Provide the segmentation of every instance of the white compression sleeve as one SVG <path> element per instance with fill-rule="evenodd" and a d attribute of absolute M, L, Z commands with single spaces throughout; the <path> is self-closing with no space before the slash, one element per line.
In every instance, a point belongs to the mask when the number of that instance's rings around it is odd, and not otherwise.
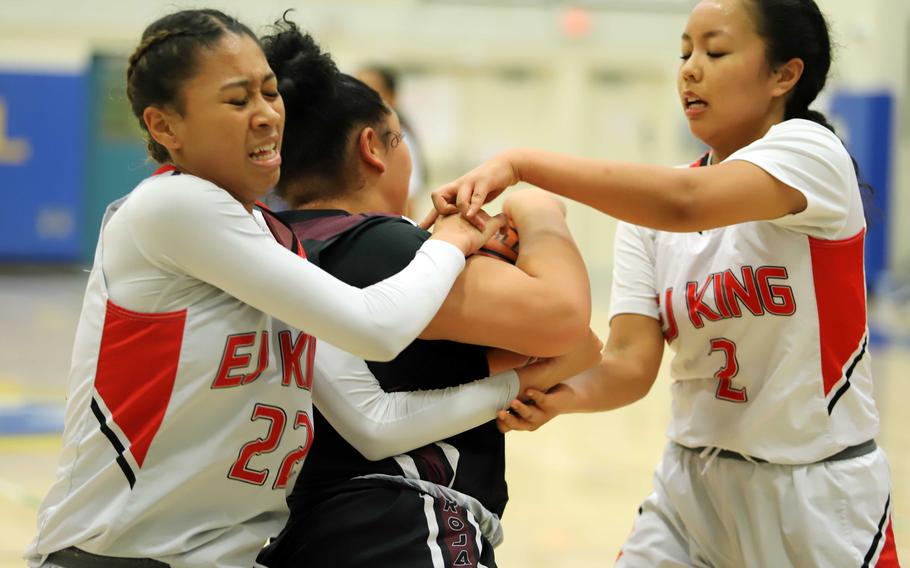
<path fill-rule="evenodd" d="M 508 371 L 464 385 L 436 390 L 386 393 L 382 389 L 364 361 L 332 345 L 319 341 L 316 348 L 316 361 L 314 366 L 313 397 L 314 404 L 338 432 L 367 459 L 377 460 L 396 455 L 457 434 L 494 419 L 498 410 L 506 407 L 518 393 L 519 383 L 516 371 Z"/>
<path fill-rule="evenodd" d="M 419 335 L 436 313 L 465 264 L 464 254 L 456 247 L 444 241 L 432 240 L 423 244 L 412 262 L 398 274 L 364 289 L 347 285 L 281 246 L 259 226 L 251 215 L 225 191 L 203 180 L 186 175 L 167 178 L 168 183 L 138 188 L 123 206 L 131 236 L 148 261 L 165 271 L 188 275 L 217 287 L 246 303 L 308 333 L 367 359 L 381 361 L 390 360 Z"/>

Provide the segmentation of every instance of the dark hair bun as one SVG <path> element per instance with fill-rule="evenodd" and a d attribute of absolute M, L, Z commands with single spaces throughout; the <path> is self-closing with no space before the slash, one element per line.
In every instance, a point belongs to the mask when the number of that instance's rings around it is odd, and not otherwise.
<path fill-rule="evenodd" d="M 286 14 L 272 26 L 272 33 L 261 40 L 269 63 L 279 80 L 278 86 L 282 96 L 288 104 L 305 108 L 331 94 L 333 84 L 339 72 L 335 64 L 327 53 L 323 52 L 310 34 L 301 32 L 295 23 L 288 20 Z"/>
<path fill-rule="evenodd" d="M 359 81 L 340 72 L 328 54 L 322 51 L 311 36 L 301 31 L 295 23 L 289 21 L 286 14 L 272 26 L 271 33 L 261 40 L 266 58 L 276 75 L 286 111 L 281 153 L 282 157 L 281 178 L 276 188 L 292 207 L 318 200 L 330 199 L 358 186 L 360 173 L 349 158 L 355 146 L 352 138 L 365 126 L 378 128 L 390 112 L 377 93 Z"/>

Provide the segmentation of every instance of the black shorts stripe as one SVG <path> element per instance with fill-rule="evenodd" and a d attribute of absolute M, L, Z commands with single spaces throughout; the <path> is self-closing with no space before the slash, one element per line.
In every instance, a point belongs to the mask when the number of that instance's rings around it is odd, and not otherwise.
<path fill-rule="evenodd" d="M 116 451 L 117 455 L 116 462 L 123 472 L 131 488 L 134 487 L 136 479 L 133 471 L 123 455 L 125 448 L 121 442 L 107 424 L 106 419 L 99 406 L 96 400 L 92 397 L 91 408 L 93 413 L 99 422 L 101 431 L 108 439 Z"/>
<path fill-rule="evenodd" d="M 864 563 L 862 564 L 862 568 L 869 568 L 871 561 L 879 547 L 879 543 L 883 536 L 884 525 L 888 517 L 890 502 L 890 494 L 889 494 L 882 517 L 879 523 L 877 532 L 874 537 L 871 545 L 864 558 Z"/>
<path fill-rule="evenodd" d="M 854 371 L 856 366 L 863 357 L 866 351 L 868 343 L 868 336 L 864 340 L 860 353 L 855 357 L 845 374 L 846 379 L 844 383 L 833 396 L 828 405 L 828 414 L 831 415 L 834 407 L 839 400 L 843 395 L 851 387 L 850 379 Z"/>

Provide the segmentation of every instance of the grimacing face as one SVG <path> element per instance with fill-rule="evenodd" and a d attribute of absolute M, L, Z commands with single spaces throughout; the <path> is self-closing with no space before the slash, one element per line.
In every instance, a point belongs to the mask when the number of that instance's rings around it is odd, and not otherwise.
<path fill-rule="evenodd" d="M 226 190 L 249 209 L 256 200 L 264 196 L 279 180 L 281 159 L 280 151 L 285 115 L 284 105 L 277 88 L 277 81 L 258 43 L 248 36 L 227 33 L 215 48 L 199 50 L 197 73 L 183 84 L 181 91 L 184 107 L 182 115 L 171 112 L 172 128 L 179 147 L 170 149 L 176 165 L 183 171 L 211 181 Z"/>
<path fill-rule="evenodd" d="M 723 159 L 734 151 L 763 136 L 772 125 L 783 120 L 783 101 L 774 92 L 774 78 L 766 59 L 766 45 L 762 37 L 758 35 L 752 13 L 742 0 L 702 0 L 691 13 L 681 40 L 681 62 L 678 75 L 678 94 L 692 133 L 715 151 L 715 159 Z"/>

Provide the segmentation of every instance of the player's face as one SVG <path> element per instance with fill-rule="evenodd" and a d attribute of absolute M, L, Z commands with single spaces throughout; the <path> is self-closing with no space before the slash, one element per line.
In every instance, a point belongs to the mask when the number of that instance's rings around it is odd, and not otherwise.
<path fill-rule="evenodd" d="M 384 136 L 386 141 L 383 159 L 387 168 L 380 181 L 381 190 L 389 208 L 390 212 L 402 214 L 406 211 L 410 179 L 412 166 L 409 148 L 406 140 L 401 137 L 401 126 L 397 114 L 393 111 L 389 116 L 381 132 Z"/>
<path fill-rule="evenodd" d="M 209 180 L 228 191 L 249 209 L 255 201 L 267 193 L 279 179 L 281 159 L 280 147 L 285 115 L 283 102 L 277 90 L 277 81 L 258 44 L 246 35 L 227 34 L 215 48 L 199 50 L 197 74 L 185 82 L 182 88 L 184 111 L 171 125 L 180 146 L 171 152 L 178 167 L 184 171 Z"/>
<path fill-rule="evenodd" d="M 693 134 L 714 149 L 717 158 L 722 159 L 734 151 L 763 136 L 771 125 L 782 120 L 782 105 L 772 94 L 772 73 L 766 60 L 765 43 L 757 33 L 751 13 L 742 0 L 702 0 L 691 13 L 682 37 L 681 52 L 682 60 L 678 75 L 678 90 L 681 102 Z"/>

